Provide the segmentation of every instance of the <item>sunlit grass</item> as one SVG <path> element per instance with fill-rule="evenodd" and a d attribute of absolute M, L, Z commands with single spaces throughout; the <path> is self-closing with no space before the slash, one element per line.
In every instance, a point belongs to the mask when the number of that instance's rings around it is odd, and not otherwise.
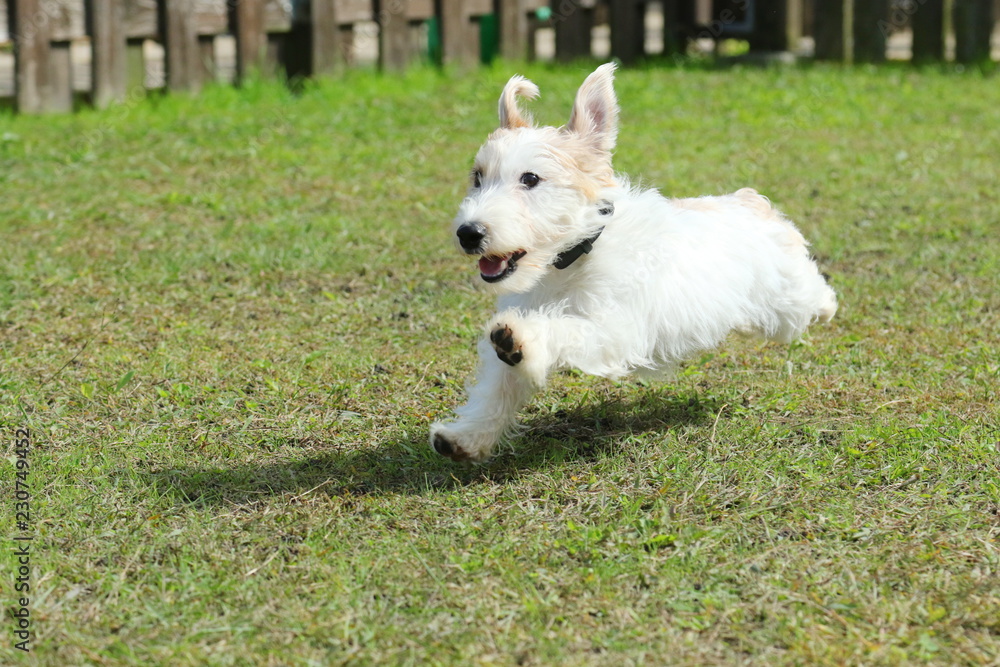
<path fill-rule="evenodd" d="M 34 429 L 34 661 L 40 664 L 736 664 L 985 664 L 1000 659 L 998 329 L 1000 92 L 994 80 L 932 71 L 815 69 L 710 71 L 684 68 L 627 70 L 617 76 L 623 121 L 615 166 L 668 195 L 718 194 L 753 185 L 799 223 L 842 300 L 837 319 L 789 348 L 741 340 L 691 363 L 668 383 L 610 382 L 564 373 L 524 411 L 528 432 L 486 467 L 464 468 L 437 457 L 426 443 L 428 425 L 460 401 L 490 302 L 446 236 L 475 150 L 495 124 L 496 97 L 509 74 L 525 72 L 543 89 L 532 111 L 545 124 L 562 124 L 586 69 L 504 65 L 456 76 L 421 69 L 399 78 L 356 72 L 293 96 L 276 84 L 147 100 L 111 110 L 40 118 L 0 116 L 0 413 L 10 454 L 16 426 Z M 0 560 L 5 592 L 14 575 L 10 558 Z M 2 663 L 26 659 L 3 642 Z"/>

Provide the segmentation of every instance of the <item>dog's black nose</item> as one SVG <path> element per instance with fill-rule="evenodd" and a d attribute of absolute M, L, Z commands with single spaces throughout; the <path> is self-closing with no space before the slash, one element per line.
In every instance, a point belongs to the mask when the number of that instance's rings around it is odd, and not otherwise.
<path fill-rule="evenodd" d="M 482 241 L 486 235 L 486 228 L 482 223 L 476 222 L 470 222 L 462 225 L 457 229 L 457 234 L 461 247 L 468 253 L 476 253 L 480 248 Z"/>

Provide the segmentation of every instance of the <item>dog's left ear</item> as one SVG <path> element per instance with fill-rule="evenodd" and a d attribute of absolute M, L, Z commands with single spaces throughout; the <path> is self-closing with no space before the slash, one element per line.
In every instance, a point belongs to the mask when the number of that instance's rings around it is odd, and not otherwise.
<path fill-rule="evenodd" d="M 618 117 L 619 109 L 613 87 L 614 73 L 617 66 L 613 63 L 606 63 L 588 76 L 578 91 L 567 127 L 569 131 L 579 134 L 594 141 L 600 150 L 610 152 L 615 148 L 618 126 Z"/>
<path fill-rule="evenodd" d="M 502 92 L 499 102 L 499 120 L 501 128 L 512 129 L 530 127 L 532 123 L 530 116 L 525 117 L 521 112 L 517 104 L 517 97 L 524 97 L 530 100 L 539 96 L 539 88 L 532 82 L 519 75 L 515 75 L 508 82 Z"/>

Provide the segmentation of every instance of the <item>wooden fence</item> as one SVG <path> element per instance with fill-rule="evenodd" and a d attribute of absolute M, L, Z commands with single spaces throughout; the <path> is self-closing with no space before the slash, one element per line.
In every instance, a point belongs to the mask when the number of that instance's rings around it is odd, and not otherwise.
<path fill-rule="evenodd" d="M 911 34 L 914 61 L 945 60 L 951 46 L 956 61 L 974 62 L 990 59 L 990 42 L 1000 0 L 572 0 L 0 0 L 0 84 L 5 60 L 13 73 L 14 106 L 22 112 L 67 111 L 74 106 L 74 53 L 82 47 L 89 56 L 89 81 L 82 97 L 97 107 L 125 99 L 131 90 L 146 86 L 148 43 L 160 45 L 167 90 L 197 91 L 204 82 L 218 77 L 217 58 L 220 35 L 234 42 L 235 81 L 255 70 L 263 75 L 281 71 L 290 77 L 329 74 L 351 65 L 356 37 L 375 37 L 379 66 L 398 70 L 422 55 L 444 63 L 477 63 L 488 50 L 512 58 L 534 57 L 537 32 L 544 30 L 553 37 L 555 58 L 565 60 L 594 55 L 594 36 L 602 30 L 608 44 L 603 53 L 629 63 L 651 52 L 650 41 L 657 41 L 657 54 L 684 54 L 691 44 L 736 39 L 747 42 L 751 51 L 799 51 L 805 41 L 812 41 L 816 59 L 877 62 L 886 58 L 888 41 L 901 31 Z M 651 26 L 655 26 L 657 40 L 649 40 Z"/>

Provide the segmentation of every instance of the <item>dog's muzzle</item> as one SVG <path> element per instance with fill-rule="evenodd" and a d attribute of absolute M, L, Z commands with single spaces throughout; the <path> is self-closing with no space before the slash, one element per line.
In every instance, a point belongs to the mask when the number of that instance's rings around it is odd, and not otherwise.
<path fill-rule="evenodd" d="M 486 235 L 486 227 L 482 223 L 476 222 L 469 222 L 461 225 L 456 232 L 460 244 L 463 250 L 468 254 L 474 254 L 482 252 L 482 242 Z"/>

